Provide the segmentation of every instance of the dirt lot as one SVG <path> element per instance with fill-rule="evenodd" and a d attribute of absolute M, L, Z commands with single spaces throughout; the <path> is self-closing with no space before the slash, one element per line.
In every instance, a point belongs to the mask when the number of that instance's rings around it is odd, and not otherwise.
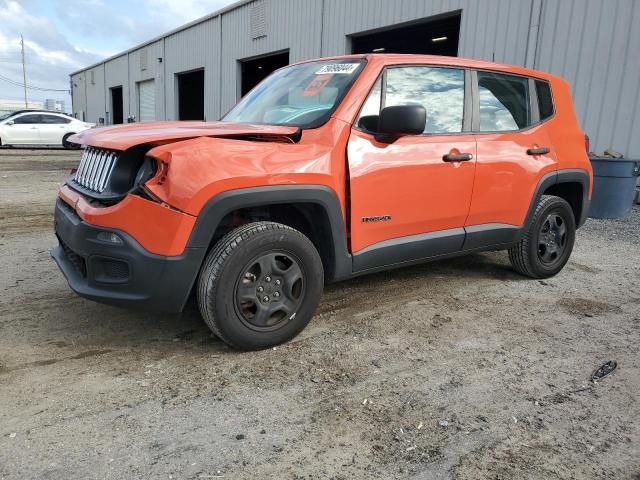
<path fill-rule="evenodd" d="M 329 478 L 496 479 L 640 478 L 640 209 L 625 221 L 591 221 L 580 231 L 572 260 L 560 275 L 547 281 L 529 281 L 511 272 L 505 253 L 484 254 L 370 276 L 328 287 L 316 317 L 302 335 L 290 343 L 269 351 L 242 353 L 231 351 L 209 333 L 193 308 L 178 317 L 122 310 L 81 300 L 70 291 L 48 253 L 55 242 L 50 223 L 56 190 L 80 155 L 61 151 L 0 150 L 0 479 L 248 478 L 321 479 Z M 615 374 L 593 385 L 587 381 L 593 369 L 611 358 L 620 364 Z"/>

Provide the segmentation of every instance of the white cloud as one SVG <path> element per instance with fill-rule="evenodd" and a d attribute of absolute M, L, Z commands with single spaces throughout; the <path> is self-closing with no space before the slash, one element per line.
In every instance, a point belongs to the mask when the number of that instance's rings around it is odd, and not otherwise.
<path fill-rule="evenodd" d="M 24 34 L 28 84 L 46 88 L 60 89 L 68 87 L 70 73 L 200 17 L 213 12 L 234 2 L 231 0 L 0 0 L 0 75 L 22 83 L 22 68 L 20 62 L 20 34 Z M 0 79 L 0 99 L 22 99 L 22 88 L 10 85 Z M 64 99 L 70 108 L 70 96 L 62 94 L 31 91 L 29 98 L 42 101 L 46 98 Z"/>

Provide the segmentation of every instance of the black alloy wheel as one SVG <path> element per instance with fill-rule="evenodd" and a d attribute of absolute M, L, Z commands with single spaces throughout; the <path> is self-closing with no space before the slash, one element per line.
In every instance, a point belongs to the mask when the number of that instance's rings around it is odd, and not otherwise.
<path fill-rule="evenodd" d="M 304 297 L 305 291 L 304 273 L 297 259 L 289 252 L 269 252 L 251 260 L 244 268 L 244 272 L 235 285 L 236 308 L 240 318 L 248 327 L 261 331 L 279 328 L 294 318 Z"/>
<path fill-rule="evenodd" d="M 542 263 L 550 266 L 562 258 L 564 252 L 567 246 L 567 227 L 564 218 L 556 212 L 547 215 L 546 219 L 541 223 L 541 227 L 538 236 L 538 255 Z"/>

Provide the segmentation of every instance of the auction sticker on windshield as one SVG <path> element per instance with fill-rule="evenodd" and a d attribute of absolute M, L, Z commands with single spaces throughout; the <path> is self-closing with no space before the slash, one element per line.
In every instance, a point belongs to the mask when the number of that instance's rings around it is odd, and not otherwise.
<path fill-rule="evenodd" d="M 327 74 L 351 74 L 357 69 L 360 64 L 358 63 L 343 63 L 339 64 L 331 64 L 325 65 L 316 71 L 316 75 Z"/>
<path fill-rule="evenodd" d="M 333 75 L 329 74 L 323 74 L 315 77 L 314 76 L 312 80 L 302 93 L 303 96 L 316 96 L 320 94 L 325 87 L 330 81 Z"/>

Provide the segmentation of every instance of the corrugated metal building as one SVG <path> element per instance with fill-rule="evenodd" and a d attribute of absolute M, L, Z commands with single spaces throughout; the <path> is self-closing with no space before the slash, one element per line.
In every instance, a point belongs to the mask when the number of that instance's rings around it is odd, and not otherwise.
<path fill-rule="evenodd" d="M 640 43 L 640 2 L 636 0 L 254 0 L 240 2 L 71 75 L 73 114 L 90 122 L 120 123 L 134 116 L 136 120 L 219 119 L 253 85 L 271 71 L 285 64 L 316 57 L 372 51 L 442 53 L 525 66 L 561 75 L 572 84 L 576 108 L 584 130 L 590 135 L 592 149 L 600 151 L 610 147 L 633 157 L 640 157 L 640 65 L 637 48 Z"/>

